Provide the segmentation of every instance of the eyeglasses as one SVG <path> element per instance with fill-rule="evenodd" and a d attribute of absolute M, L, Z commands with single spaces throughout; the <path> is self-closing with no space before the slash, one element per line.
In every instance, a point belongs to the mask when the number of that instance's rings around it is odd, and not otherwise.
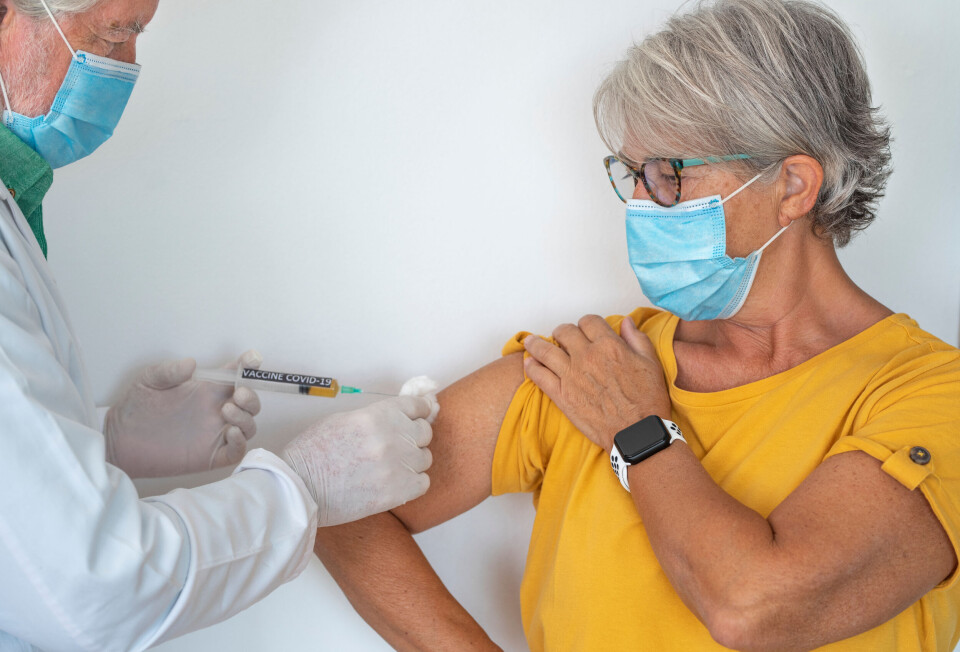
<path fill-rule="evenodd" d="M 681 195 L 681 171 L 686 167 L 752 158 L 748 154 L 739 154 L 701 159 L 693 159 L 659 158 L 646 161 L 638 169 L 626 163 L 616 156 L 607 156 L 603 160 L 610 181 L 619 198 L 625 203 L 633 197 L 638 180 L 641 182 L 652 200 L 663 207 L 672 207 L 679 203 Z"/>

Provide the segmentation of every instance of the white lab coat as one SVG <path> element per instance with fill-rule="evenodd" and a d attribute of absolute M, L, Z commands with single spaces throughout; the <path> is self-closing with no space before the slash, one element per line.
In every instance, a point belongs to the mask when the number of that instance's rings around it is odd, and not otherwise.
<path fill-rule="evenodd" d="M 316 506 L 301 481 L 280 459 L 263 449 L 249 452 L 231 478 L 195 489 L 176 490 L 164 496 L 140 499 L 129 477 L 105 461 L 105 450 L 80 352 L 50 270 L 23 215 L 3 184 L 0 188 L 0 506 L 0 650 L 128 650 L 144 648 L 228 618 L 266 596 L 279 585 L 297 576 L 306 565 L 316 532 Z"/>

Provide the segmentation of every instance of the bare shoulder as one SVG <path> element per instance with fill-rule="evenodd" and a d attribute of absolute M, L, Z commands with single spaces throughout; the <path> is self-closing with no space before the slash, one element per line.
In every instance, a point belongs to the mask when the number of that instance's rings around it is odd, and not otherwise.
<path fill-rule="evenodd" d="M 501 424 L 513 397 L 524 378 L 521 353 L 514 353 L 494 361 L 451 385 L 439 394 L 440 412 L 434 426 L 434 436 L 430 447 L 434 461 L 429 473 L 431 482 L 430 490 L 422 497 L 392 511 L 412 532 L 423 531 L 470 509 L 491 495 L 491 478 L 493 457 Z"/>

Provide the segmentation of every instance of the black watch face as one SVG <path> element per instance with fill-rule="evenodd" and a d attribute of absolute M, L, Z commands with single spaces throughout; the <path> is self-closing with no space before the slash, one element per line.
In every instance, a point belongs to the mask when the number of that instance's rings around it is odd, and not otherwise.
<path fill-rule="evenodd" d="M 636 463 L 657 452 L 668 445 L 670 440 L 670 435 L 659 418 L 652 416 L 644 419 L 617 434 L 615 439 L 615 443 L 625 461 L 631 464 Z"/>

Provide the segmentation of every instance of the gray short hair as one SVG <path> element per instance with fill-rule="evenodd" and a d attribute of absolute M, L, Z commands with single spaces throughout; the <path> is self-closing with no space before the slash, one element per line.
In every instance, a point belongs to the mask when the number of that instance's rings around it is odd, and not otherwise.
<path fill-rule="evenodd" d="M 652 157 L 694 157 L 751 154 L 743 163 L 754 174 L 798 153 L 817 159 L 824 169 L 824 182 L 812 214 L 815 231 L 841 247 L 849 242 L 852 233 L 865 228 L 874 220 L 877 201 L 882 197 L 890 171 L 890 129 L 877 107 L 872 106 L 871 90 L 862 55 L 848 27 L 834 11 L 808 0 L 699 0 L 689 12 L 675 14 L 663 29 L 634 45 L 598 89 L 594 99 L 595 117 L 602 139 L 615 154 L 628 142 Z"/>
<path fill-rule="evenodd" d="M 45 0 L 50 9 L 55 15 L 83 13 L 90 10 L 103 0 Z M 35 18 L 49 18 L 40 0 L 11 0 L 12 3 L 20 13 Z"/>

